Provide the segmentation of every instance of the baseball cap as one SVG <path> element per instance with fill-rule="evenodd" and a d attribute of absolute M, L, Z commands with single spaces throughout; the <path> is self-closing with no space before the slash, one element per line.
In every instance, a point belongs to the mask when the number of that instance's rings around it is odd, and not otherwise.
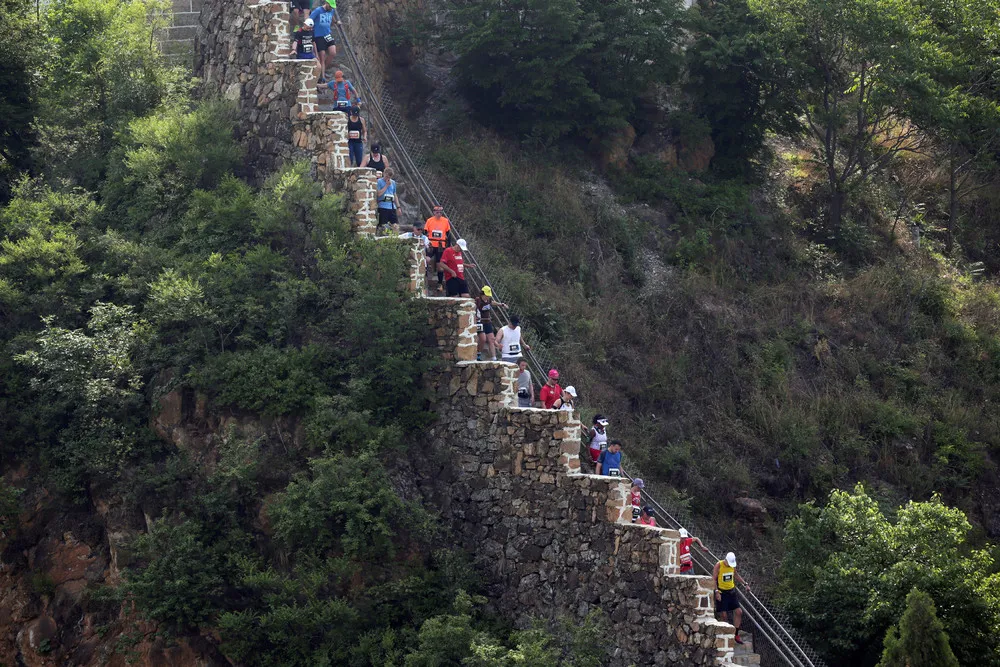
<path fill-rule="evenodd" d="M 609 422 L 602 414 L 596 414 L 592 423 L 603 426 L 607 426 Z"/>
<path fill-rule="evenodd" d="M 338 70 L 334 73 L 334 77 L 336 81 L 343 81 L 344 77 L 344 73 L 340 70 Z"/>
<path fill-rule="evenodd" d="M 634 478 L 632 482 L 633 485 L 636 486 L 641 489 L 644 488 L 644 481 L 640 478 Z"/>
<path fill-rule="evenodd" d="M 380 152 L 380 144 L 376 143 L 371 146 L 371 151 L 374 152 Z"/>
<path fill-rule="evenodd" d="M 307 27 L 313 27 L 314 23 L 313 19 L 309 18 L 308 18 L 304 21 L 304 25 Z"/>
<path fill-rule="evenodd" d="M 577 393 L 574 386 L 568 386 L 564 391 L 570 395 L 575 398 L 577 397 Z"/>
<path fill-rule="evenodd" d="M 464 251 L 468 249 L 468 245 L 465 239 L 458 239 L 456 243 L 457 243 L 458 247 L 462 249 Z"/>
<path fill-rule="evenodd" d="M 548 373 L 548 377 L 550 378 L 557 379 L 559 378 L 559 374 L 558 370 L 553 368 Z"/>
<path fill-rule="evenodd" d="M 680 538 L 685 538 L 689 537 L 689 532 L 683 527 L 678 530 Z"/>
<path fill-rule="evenodd" d="M 355 116 L 359 115 L 360 111 L 358 106 L 352 106 L 350 109 L 350 115 Z"/>
<path fill-rule="evenodd" d="M 643 508 L 643 512 L 648 515 L 652 517 L 655 513 L 654 510 L 652 506 L 647 505 Z"/>
<path fill-rule="evenodd" d="M 726 556 L 726 561 L 730 567 L 736 567 L 737 563 L 735 554 L 733 552 L 729 552 Z"/>
<path fill-rule="evenodd" d="M 486 296 L 492 297 L 493 296 L 493 292 L 491 288 L 487 285 L 482 288 L 482 293 Z"/>

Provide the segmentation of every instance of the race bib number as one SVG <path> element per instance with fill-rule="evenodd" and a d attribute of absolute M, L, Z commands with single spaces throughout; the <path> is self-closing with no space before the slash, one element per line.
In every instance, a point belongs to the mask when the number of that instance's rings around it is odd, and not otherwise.
<path fill-rule="evenodd" d="M 356 140 L 360 138 L 360 131 L 355 130 L 351 130 L 348 134 L 350 139 Z"/>
<path fill-rule="evenodd" d="M 337 100 L 335 105 L 339 108 L 345 108 L 349 106 L 349 102 L 344 100 Z"/>
<path fill-rule="evenodd" d="M 387 193 L 383 195 L 383 201 L 387 202 L 391 202 L 394 201 L 395 196 L 392 194 Z"/>
<path fill-rule="evenodd" d="M 440 230 L 432 230 L 431 234 L 431 238 L 435 240 L 440 240 L 444 238 L 444 232 Z"/>
<path fill-rule="evenodd" d="M 521 352 L 521 347 L 519 343 L 512 343 L 507 346 L 508 348 L 508 356 L 518 356 Z"/>
<path fill-rule="evenodd" d="M 619 477 L 621 476 L 621 472 L 619 468 L 611 468 L 607 470 L 607 475 L 610 476 L 615 477 Z"/>
<path fill-rule="evenodd" d="M 483 331 L 483 324 L 480 322 L 476 324 L 477 330 L 477 332 L 482 333 Z"/>
<path fill-rule="evenodd" d="M 722 578 L 723 582 L 729 583 L 733 581 L 733 576 L 734 576 L 732 572 L 728 573 L 724 573 Z"/>

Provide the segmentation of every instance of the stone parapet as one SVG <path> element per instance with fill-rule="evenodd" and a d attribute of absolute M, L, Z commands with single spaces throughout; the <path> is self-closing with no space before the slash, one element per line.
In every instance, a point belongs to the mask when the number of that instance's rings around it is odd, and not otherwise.
<path fill-rule="evenodd" d="M 429 297 L 425 300 L 429 303 L 429 329 L 425 345 L 438 349 L 442 358 L 449 361 L 475 361 L 478 346 L 475 322 L 475 302 L 469 298 Z"/>
<path fill-rule="evenodd" d="M 438 509 L 458 542 L 474 554 L 488 581 L 488 593 L 500 609 L 526 624 L 531 617 L 565 614 L 581 618 L 598 607 L 611 619 L 615 650 L 611 665 L 678 665 L 689 667 L 727 664 L 733 649 L 733 627 L 715 621 L 711 612 L 711 582 L 704 577 L 676 575 L 678 532 L 632 525 L 627 480 L 579 473 L 580 424 L 577 415 L 564 411 L 515 408 L 515 366 L 501 362 L 463 362 L 442 368 L 427 376 L 429 394 L 440 419 L 428 431 L 426 455 L 413 463 L 415 481 L 424 498 Z M 454 326 L 459 299 L 428 299 L 450 314 L 436 323 Z M 456 339 L 443 332 L 435 335 L 450 349 Z"/>
<path fill-rule="evenodd" d="M 367 168 L 352 168 L 343 170 L 325 169 L 324 188 L 328 191 L 344 192 L 346 199 L 346 206 L 352 221 L 352 228 L 355 233 L 361 236 L 375 236 L 377 224 L 376 194 L 377 179 L 374 170 Z"/>

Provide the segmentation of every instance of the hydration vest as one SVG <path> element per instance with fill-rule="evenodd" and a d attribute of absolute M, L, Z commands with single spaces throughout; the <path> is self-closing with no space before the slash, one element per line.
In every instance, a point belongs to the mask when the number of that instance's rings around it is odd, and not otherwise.
<path fill-rule="evenodd" d="M 346 108 L 351 105 L 352 94 L 351 87 L 348 80 L 345 80 L 341 82 L 335 82 L 330 87 L 333 93 L 333 102 L 335 107 Z M 342 88 L 344 92 L 343 100 L 341 99 L 340 92 Z"/>

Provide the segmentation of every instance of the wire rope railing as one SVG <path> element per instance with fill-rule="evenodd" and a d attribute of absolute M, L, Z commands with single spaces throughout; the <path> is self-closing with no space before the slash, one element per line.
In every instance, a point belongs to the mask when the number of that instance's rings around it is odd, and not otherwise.
<path fill-rule="evenodd" d="M 444 196 L 439 196 L 431 186 L 435 183 L 421 143 L 415 140 L 381 80 L 371 81 L 365 74 L 368 65 L 353 47 L 343 26 L 338 26 L 344 50 L 354 66 L 355 82 L 364 91 L 368 120 L 378 126 L 384 140 L 390 141 L 393 149 L 389 156 L 406 180 L 404 184 L 412 186 L 419 205 L 429 214 L 435 205 L 443 206 L 451 219 L 452 233 L 461 238 L 455 219 L 469 219 L 469 211 Z M 747 590 L 737 590 L 744 613 L 744 625 L 748 622 L 754 626 L 754 649 L 761 657 L 764 664 L 785 665 L 792 667 L 827 667 L 824 662 L 791 625 L 789 616 L 772 603 Z M 466 270 L 471 283 L 477 287 L 490 286 L 499 301 L 504 302 L 503 296 L 513 291 L 498 266 L 505 261 L 503 257 L 490 251 L 488 246 L 478 244 L 473 236 L 467 234 L 471 246 L 479 249 L 462 252 L 472 260 Z M 661 504 L 652 494 L 648 485 L 641 495 L 672 528 L 684 527 L 705 541 L 721 538 L 697 530 L 689 512 L 680 507 Z M 541 338 L 529 323 L 522 323 L 522 328 L 534 342 L 530 350 L 525 349 L 523 353 L 537 384 L 543 384 L 548 370 L 555 367 L 545 350 Z M 709 546 L 707 551 L 691 550 L 695 566 L 704 574 L 710 574 L 719 557 Z M 510 322 L 511 313 L 496 308 L 494 312 L 505 326 Z M 623 456 L 623 467 L 628 466 L 638 476 L 638 467 Z M 741 569 L 752 579 L 752 569 L 741 565 Z"/>

